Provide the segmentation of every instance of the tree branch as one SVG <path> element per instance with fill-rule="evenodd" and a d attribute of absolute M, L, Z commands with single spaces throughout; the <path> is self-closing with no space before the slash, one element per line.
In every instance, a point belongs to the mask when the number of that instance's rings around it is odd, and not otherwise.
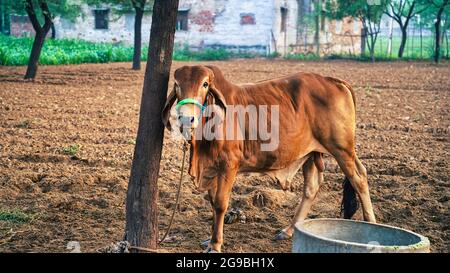
<path fill-rule="evenodd" d="M 45 22 L 43 28 L 44 32 L 48 32 L 50 30 L 52 23 L 51 13 L 45 0 L 39 0 L 39 4 L 43 14 Z"/>
<path fill-rule="evenodd" d="M 392 15 L 389 12 L 385 12 L 386 16 L 387 15 L 396 21 L 399 25 L 403 25 L 401 13 L 403 12 L 399 11 L 398 14 L 395 10 L 395 8 L 392 3 L 391 1 L 389 4 L 391 9 Z"/>
<path fill-rule="evenodd" d="M 26 0 L 25 5 L 25 9 L 27 13 L 33 27 L 36 33 L 37 33 L 43 30 L 37 18 L 34 7 L 32 1 L 33 0 Z"/>

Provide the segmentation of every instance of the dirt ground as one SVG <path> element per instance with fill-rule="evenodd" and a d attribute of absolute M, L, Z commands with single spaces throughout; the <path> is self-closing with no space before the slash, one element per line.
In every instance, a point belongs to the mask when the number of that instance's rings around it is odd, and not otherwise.
<path fill-rule="evenodd" d="M 122 239 L 125 215 L 124 203 L 136 132 L 144 71 L 133 72 L 129 63 L 65 66 L 41 66 L 36 80 L 32 82 L 22 80 L 25 67 L 0 67 L 0 210 L 5 216 L 0 221 L 0 252 L 65 252 L 68 241 L 80 241 L 81 251 L 91 252 Z M 450 65 L 405 62 L 372 64 L 346 61 L 307 62 L 254 60 L 236 60 L 223 62 L 208 62 L 219 66 L 230 80 L 236 83 L 250 82 L 302 71 L 309 71 L 345 79 L 355 87 L 357 99 L 357 152 L 367 168 L 375 212 L 379 222 L 406 228 L 429 237 L 434 252 L 450 252 L 450 169 L 449 165 L 450 117 Z M 277 242 L 271 240 L 277 231 L 288 224 L 301 193 L 303 179 L 300 172 L 295 178 L 295 192 L 284 192 L 267 177 L 256 175 L 239 175 L 233 191 L 231 206 L 242 210 L 246 216 L 246 223 L 239 222 L 225 226 L 225 252 L 290 252 L 291 241 Z M 209 237 L 211 214 L 209 203 L 195 189 L 187 177 L 182 192 L 182 200 L 172 233 L 178 237 L 174 242 L 164 244 L 163 249 L 170 252 L 201 252 L 200 242 Z M 182 155 L 179 142 L 172 140 L 166 132 L 160 175 L 160 224 L 161 234 L 165 230 L 174 202 Z M 325 180 L 309 218 L 339 217 L 343 176 L 334 160 L 328 157 L 326 162 Z M 79 150 L 74 156 L 66 149 L 71 145 L 79 145 Z M 258 194 L 265 197 L 264 205 L 254 200 Z M 174 62 L 173 69 L 183 65 L 195 63 Z M 361 211 L 354 218 L 361 219 Z"/>

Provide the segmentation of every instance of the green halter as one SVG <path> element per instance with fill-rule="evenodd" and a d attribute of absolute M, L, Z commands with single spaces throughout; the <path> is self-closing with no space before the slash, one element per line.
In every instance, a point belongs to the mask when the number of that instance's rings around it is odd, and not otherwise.
<path fill-rule="evenodd" d="M 182 105 L 189 104 L 193 104 L 197 106 L 201 109 L 201 113 L 202 112 L 204 111 L 206 107 L 207 102 L 206 100 L 204 106 L 195 99 L 191 98 L 187 98 L 178 102 L 176 106 L 176 110 L 178 110 Z"/>

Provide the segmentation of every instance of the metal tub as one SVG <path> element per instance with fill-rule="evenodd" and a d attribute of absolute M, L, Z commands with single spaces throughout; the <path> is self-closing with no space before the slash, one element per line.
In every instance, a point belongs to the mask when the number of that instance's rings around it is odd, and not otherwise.
<path fill-rule="evenodd" d="M 296 224 L 293 240 L 292 252 L 297 253 L 425 253 L 430 252 L 430 244 L 428 238 L 413 232 L 399 228 L 381 224 L 376 224 L 360 221 L 341 219 L 312 219 Z"/>

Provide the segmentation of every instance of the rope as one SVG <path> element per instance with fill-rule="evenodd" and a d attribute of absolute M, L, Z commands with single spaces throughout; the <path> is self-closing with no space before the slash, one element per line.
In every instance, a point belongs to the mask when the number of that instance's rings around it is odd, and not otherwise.
<path fill-rule="evenodd" d="M 154 249 L 147 248 L 134 246 L 129 246 L 128 249 L 133 249 L 144 252 L 151 253 L 158 253 L 158 250 Z"/>
<path fill-rule="evenodd" d="M 180 198 L 182 182 L 184 173 L 185 159 L 187 148 L 187 143 L 186 141 L 183 145 L 183 156 L 181 170 L 180 178 L 179 180 L 177 194 L 176 200 L 168 227 L 164 235 L 160 241 L 159 240 L 158 244 L 162 244 L 166 238 L 169 233 L 171 229 L 175 214 L 177 210 Z M 138 250 L 140 250 L 136 247 L 132 247 L 134 248 Z"/>
<path fill-rule="evenodd" d="M 158 253 L 158 249 L 152 249 L 143 247 L 133 246 L 125 239 L 125 241 L 121 241 L 117 243 L 111 245 L 103 249 L 97 249 L 97 252 L 102 253 L 122 253 L 129 252 L 130 249 L 139 250 L 137 251 L 152 253 Z M 188 147 L 186 141 L 183 145 L 183 157 L 180 177 L 178 185 L 177 194 L 175 205 L 170 219 L 169 224 L 165 233 L 161 240 L 158 243 L 158 245 L 162 244 L 171 230 L 175 214 L 177 210 L 181 194 L 181 189 L 184 172 L 186 152 Z"/>

